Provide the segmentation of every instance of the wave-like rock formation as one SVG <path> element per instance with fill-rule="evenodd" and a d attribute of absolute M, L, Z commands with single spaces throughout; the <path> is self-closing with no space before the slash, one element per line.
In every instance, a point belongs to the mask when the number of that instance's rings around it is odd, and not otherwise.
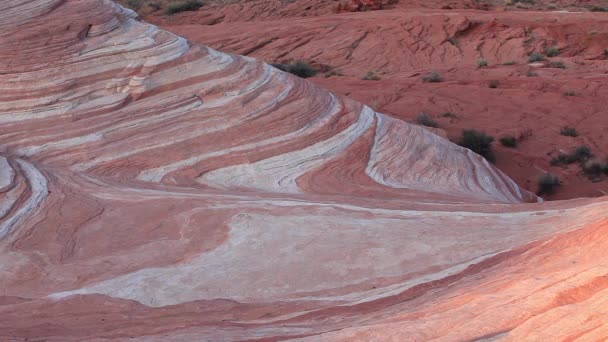
<path fill-rule="evenodd" d="M 140 21 L 134 13 L 106 0 L 5 0 L 0 17 L 0 339 L 64 341 L 139 339 L 150 341 L 211 341 L 301 338 L 305 340 L 513 340 L 597 340 L 608 335 L 606 249 L 608 242 L 605 200 L 543 203 L 476 155 L 424 129 L 387 116 L 255 60 L 199 46 Z"/>

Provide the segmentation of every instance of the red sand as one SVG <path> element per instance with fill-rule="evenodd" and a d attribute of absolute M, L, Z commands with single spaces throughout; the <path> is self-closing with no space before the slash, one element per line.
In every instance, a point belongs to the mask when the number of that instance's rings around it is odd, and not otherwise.
<path fill-rule="evenodd" d="M 585 141 L 600 152 L 602 79 L 601 33 L 577 53 L 589 56 L 580 66 L 570 46 L 561 54 L 569 69 L 534 67 L 541 77 L 526 78 L 525 53 L 543 40 L 525 44 L 525 35 L 550 31 L 544 23 L 527 34 L 520 25 L 536 23 L 535 14 L 505 12 L 492 24 L 493 12 L 448 12 L 395 10 L 215 25 L 203 33 L 199 25 L 173 26 L 228 49 L 248 49 L 258 33 L 274 34 L 287 53 L 279 57 L 274 41 L 250 52 L 273 60 L 303 57 L 340 68 L 346 76 L 303 80 L 249 57 L 227 54 L 187 40 L 139 20 L 134 13 L 105 0 L 5 0 L 0 6 L 0 313 L 0 341 L 133 341 L 275 341 L 295 338 L 306 341 L 599 341 L 608 337 L 608 220 L 608 197 L 542 202 L 481 157 L 427 130 L 325 90 L 319 83 L 409 119 L 424 109 L 436 116 L 447 109 L 459 114 L 459 119 L 437 118 L 450 135 L 474 122 L 491 133 L 523 133 L 551 117 L 555 122 L 534 130 L 517 151 L 522 170 L 547 167 L 546 151 Z M 561 20 L 554 30 L 568 41 L 580 41 L 566 30 L 605 25 L 597 14 L 549 14 Z M 587 185 L 574 168 L 562 171 L 569 182 L 558 197 Z M 440 69 L 447 81 L 435 84 L 422 84 L 420 71 Z M 558 136 L 554 131 L 564 124 L 576 125 L 582 135 L 575 139 Z M 359 80 L 372 65 L 383 79 L 377 81 Z M 491 66 L 479 70 L 470 64 L 483 52 Z M 441 41 L 460 31 L 459 48 Z M 499 167 L 514 152 L 499 148 Z M 499 88 L 489 90 L 484 83 L 501 76 Z M 565 98 L 560 92 L 573 87 L 579 95 Z M 495 66 L 518 57 L 519 66 Z M 501 45 L 488 36 L 513 37 Z M 395 29 L 382 43 L 378 37 Z M 550 104 L 569 104 L 568 110 Z M 237 31 L 250 26 L 250 34 Z"/>

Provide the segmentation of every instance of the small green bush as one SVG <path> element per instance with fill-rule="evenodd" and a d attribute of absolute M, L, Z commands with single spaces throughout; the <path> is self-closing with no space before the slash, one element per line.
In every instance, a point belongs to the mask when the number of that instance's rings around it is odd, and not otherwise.
<path fill-rule="evenodd" d="M 576 96 L 576 92 L 572 90 L 567 90 L 569 91 L 565 91 L 564 94 L 566 96 Z"/>
<path fill-rule="evenodd" d="M 277 63 L 271 65 L 276 68 L 281 70 L 303 78 L 314 77 L 318 72 L 307 62 L 302 60 L 287 64 Z"/>
<path fill-rule="evenodd" d="M 558 61 L 554 61 L 550 63 L 549 62 L 549 66 L 553 68 L 567 69 L 566 68 L 566 66 L 564 62 Z"/>
<path fill-rule="evenodd" d="M 139 11 L 141 8 L 143 4 L 143 0 L 126 0 L 125 3 L 127 6 L 135 11 Z"/>
<path fill-rule="evenodd" d="M 417 116 L 416 121 L 417 124 L 429 127 L 433 127 L 435 128 L 439 127 L 439 124 L 434 120 L 426 113 L 422 112 L 424 113 L 421 113 Z"/>
<path fill-rule="evenodd" d="M 423 82 L 428 83 L 436 83 L 441 82 L 443 81 L 443 77 L 436 71 L 432 71 L 423 76 Z"/>
<path fill-rule="evenodd" d="M 566 165 L 578 162 L 584 162 L 592 158 L 593 154 L 588 146 L 583 145 L 576 148 L 573 152 L 569 153 L 561 153 L 556 157 L 551 160 L 551 165 Z"/>
<path fill-rule="evenodd" d="M 596 6 L 594 6 L 589 9 L 593 12 L 608 12 L 608 8 L 604 7 Z"/>
<path fill-rule="evenodd" d="M 529 56 L 528 61 L 532 63 L 534 62 L 538 62 L 545 61 L 546 59 L 544 55 L 540 53 L 534 52 Z"/>
<path fill-rule="evenodd" d="M 476 61 L 476 64 L 479 69 L 480 68 L 487 67 L 488 65 L 488 61 L 485 59 L 481 58 Z"/>
<path fill-rule="evenodd" d="M 500 142 L 503 146 L 511 148 L 516 148 L 518 144 L 518 140 L 513 136 L 509 135 L 505 136 L 504 136 L 499 139 Z"/>
<path fill-rule="evenodd" d="M 558 47 L 554 46 L 550 47 L 548 47 L 545 52 L 548 57 L 554 57 L 559 55 L 560 53 L 560 51 Z"/>
<path fill-rule="evenodd" d="M 509 61 L 502 64 L 502 65 L 506 66 L 517 65 L 517 62 L 515 61 Z"/>
<path fill-rule="evenodd" d="M 363 76 L 362 80 L 380 80 L 380 77 L 376 75 L 375 75 L 373 71 L 368 71 L 364 77 Z"/>
<path fill-rule="evenodd" d="M 583 172 L 589 177 L 593 179 L 597 179 L 598 178 L 602 175 L 604 166 L 602 162 L 600 160 L 596 159 L 590 159 L 583 164 Z"/>
<path fill-rule="evenodd" d="M 323 76 L 326 78 L 328 78 L 334 76 L 344 76 L 344 74 L 338 70 L 332 70 L 328 72 Z"/>
<path fill-rule="evenodd" d="M 534 72 L 536 71 L 529 70 L 526 75 L 528 77 L 538 77 L 538 73 Z"/>
<path fill-rule="evenodd" d="M 447 117 L 457 119 L 459 119 L 459 116 L 458 115 L 451 112 L 446 112 L 441 115 L 443 117 Z"/>
<path fill-rule="evenodd" d="M 565 126 L 560 129 L 560 134 L 564 136 L 576 137 L 578 136 L 578 132 L 577 131 L 574 127 Z"/>
<path fill-rule="evenodd" d="M 491 88 L 497 88 L 499 86 L 500 82 L 497 80 L 491 80 L 488 85 L 490 89 Z"/>
<path fill-rule="evenodd" d="M 458 144 L 463 147 L 467 148 L 480 155 L 493 164 L 495 161 L 495 155 L 492 147 L 493 137 L 486 134 L 486 133 L 475 130 L 463 130 L 461 138 Z"/>
<path fill-rule="evenodd" d="M 148 5 L 152 10 L 157 11 L 161 9 L 161 5 L 157 3 L 153 2 L 149 3 L 148 4 Z"/>
<path fill-rule="evenodd" d="M 537 194 L 540 195 L 545 195 L 543 194 L 549 195 L 553 194 L 561 184 L 559 178 L 555 176 L 550 173 L 547 173 L 539 178 L 538 185 L 538 190 Z"/>
<path fill-rule="evenodd" d="M 197 10 L 203 6 L 203 3 L 197 0 L 184 0 L 180 1 L 175 1 L 168 4 L 165 11 L 165 14 L 170 15 L 174 15 L 174 14 L 186 11 L 193 11 Z"/>

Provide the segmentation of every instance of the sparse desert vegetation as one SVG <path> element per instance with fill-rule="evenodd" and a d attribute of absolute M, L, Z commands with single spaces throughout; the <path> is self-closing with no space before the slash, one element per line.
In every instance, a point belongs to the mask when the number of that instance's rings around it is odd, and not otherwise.
<path fill-rule="evenodd" d="M 560 61 L 553 61 L 549 63 L 549 67 L 555 68 L 566 69 L 566 66 L 564 62 Z"/>
<path fill-rule="evenodd" d="M 440 116 L 454 119 L 458 119 L 460 118 L 457 114 L 447 111 L 449 112 L 445 112 Z"/>
<path fill-rule="evenodd" d="M 462 135 L 458 143 L 461 146 L 467 148 L 480 155 L 490 162 L 494 163 L 496 159 L 494 151 L 492 145 L 494 138 L 488 135 L 484 132 L 471 129 L 467 129 L 462 131 Z"/>
<path fill-rule="evenodd" d="M 559 55 L 560 53 L 560 51 L 558 47 L 556 46 L 550 46 L 552 47 L 548 47 L 545 52 L 547 57 L 554 57 Z"/>
<path fill-rule="evenodd" d="M 317 74 L 317 70 L 312 67 L 308 62 L 301 60 L 286 64 L 282 63 L 275 63 L 271 65 L 276 68 L 281 70 L 303 78 L 307 78 L 315 76 Z"/>
<path fill-rule="evenodd" d="M 560 129 L 560 134 L 566 136 L 573 137 L 577 137 L 578 135 L 578 134 L 577 130 L 573 127 L 567 126 L 565 126 Z"/>
<path fill-rule="evenodd" d="M 560 153 L 555 157 L 551 160 L 551 164 L 556 166 L 559 165 L 566 165 L 578 162 L 584 162 L 588 160 L 593 157 L 593 153 L 589 147 L 585 145 L 578 147 L 570 153 Z"/>
<path fill-rule="evenodd" d="M 532 63 L 537 62 L 541 62 L 546 60 L 546 58 L 543 54 L 536 52 L 533 53 L 529 55 L 528 61 Z"/>
<path fill-rule="evenodd" d="M 538 181 L 538 189 L 537 193 L 539 196 L 546 195 L 550 195 L 556 192 L 557 188 L 561 186 L 561 183 L 558 177 L 550 173 L 546 173 L 540 177 Z"/>
<path fill-rule="evenodd" d="M 532 70 L 529 70 L 526 74 L 527 77 L 538 77 L 538 73 Z"/>
<path fill-rule="evenodd" d="M 440 125 L 428 114 L 423 112 L 419 114 L 416 118 L 416 123 L 424 126 L 437 128 Z"/>
<path fill-rule="evenodd" d="M 332 69 L 323 76 L 326 78 L 328 78 L 334 76 L 344 76 L 344 74 L 338 70 L 334 69 Z"/>
<path fill-rule="evenodd" d="M 583 172 L 591 179 L 594 180 L 598 180 L 600 176 L 604 173 L 604 169 L 606 164 L 601 161 L 600 159 L 595 158 L 587 160 L 583 163 L 582 168 Z"/>
<path fill-rule="evenodd" d="M 203 6 L 202 2 L 198 0 L 179 0 L 171 2 L 167 5 L 165 10 L 165 14 L 169 15 L 173 15 L 182 12 L 189 11 L 193 11 L 197 10 Z"/>
<path fill-rule="evenodd" d="M 435 71 L 432 71 L 423 76 L 423 82 L 428 83 L 438 83 L 443 81 L 443 78 L 439 72 Z"/>
<path fill-rule="evenodd" d="M 368 71 L 362 78 L 362 80 L 379 80 L 382 79 L 378 76 L 372 71 Z"/>
<path fill-rule="evenodd" d="M 501 137 L 499 140 L 502 145 L 506 147 L 512 148 L 516 148 L 518 146 L 518 142 L 517 138 L 511 135 L 508 135 Z"/>

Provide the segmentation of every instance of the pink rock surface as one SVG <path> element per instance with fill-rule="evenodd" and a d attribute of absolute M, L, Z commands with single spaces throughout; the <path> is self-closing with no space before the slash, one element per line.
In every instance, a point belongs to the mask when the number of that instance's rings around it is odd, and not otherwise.
<path fill-rule="evenodd" d="M 413 122 L 421 112 L 427 113 L 446 131 L 448 138 L 457 141 L 463 129 L 482 130 L 496 138 L 497 167 L 523 188 L 535 192 L 538 178 L 547 171 L 562 179 L 560 191 L 546 198 L 551 200 L 608 195 L 608 181 L 593 182 L 582 173 L 580 165 L 560 166 L 552 165 L 551 160 L 560 153 L 570 151 L 581 145 L 588 145 L 603 163 L 608 157 L 608 143 L 604 131 L 608 122 L 604 109 L 608 94 L 604 85 L 608 69 L 608 17 L 604 13 L 572 8 L 558 11 L 494 11 L 451 10 L 420 8 L 418 3 L 402 0 L 395 8 L 377 11 L 278 18 L 271 15 L 281 13 L 281 7 L 270 10 L 256 22 L 242 16 L 211 25 L 203 19 L 210 14 L 228 10 L 230 6 L 221 9 L 209 8 L 175 17 L 148 17 L 163 28 L 219 50 L 252 56 L 270 63 L 304 59 L 323 72 L 309 80 L 338 94 L 347 96 L 369 105 L 376 110 Z M 548 47 L 557 47 L 561 54 L 541 63 L 528 63 L 529 53 L 544 53 Z M 517 149 L 503 147 L 497 140 L 506 135 L 521 137 Z M 438 71 L 445 80 L 440 83 L 423 83 L 422 76 L 432 70 Z M 564 126 L 575 127 L 579 134 L 574 138 L 561 135 L 560 131 Z M 373 81 L 361 79 L 370 71 L 381 80 Z M 550 67 L 550 62 L 563 62 L 566 69 Z M 479 69 L 476 63 L 480 59 L 486 59 L 488 66 Z M 495 90 L 488 86 L 493 79 L 500 82 Z M 327 78 L 329 70 L 337 74 Z M 443 116 L 447 111 L 455 115 Z"/>
<path fill-rule="evenodd" d="M 135 14 L 107 0 L 8 0 L 0 14 L 0 257 L 0 339 L 66 341 L 139 339 L 148 341 L 231 340 L 444 340 L 502 339 L 507 340 L 598 340 L 606 336 L 606 246 L 608 242 L 605 199 L 543 203 L 478 156 L 422 128 L 385 115 L 250 58 L 223 53 L 188 41 L 138 20 Z"/>

